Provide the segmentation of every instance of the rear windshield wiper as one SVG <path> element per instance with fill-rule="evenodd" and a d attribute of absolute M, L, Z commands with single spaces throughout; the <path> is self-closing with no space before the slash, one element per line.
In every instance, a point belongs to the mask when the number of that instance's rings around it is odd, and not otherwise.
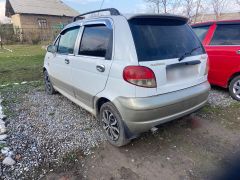
<path fill-rule="evenodd" d="M 178 60 L 179 60 L 179 62 L 183 60 L 188 56 L 192 55 L 193 52 L 201 48 L 201 46 L 197 46 L 199 47 L 194 48 L 189 52 L 184 53 Z"/>

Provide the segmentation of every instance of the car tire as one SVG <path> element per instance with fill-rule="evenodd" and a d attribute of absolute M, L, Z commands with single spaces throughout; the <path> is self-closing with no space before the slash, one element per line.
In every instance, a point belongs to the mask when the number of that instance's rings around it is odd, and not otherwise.
<path fill-rule="evenodd" d="M 232 98 L 238 101 L 240 101 L 240 75 L 238 76 L 237 76 L 231 80 L 229 87 L 229 91 Z"/>
<path fill-rule="evenodd" d="M 45 69 L 44 74 L 44 78 L 45 90 L 48 95 L 52 95 L 56 93 L 56 92 L 51 82 L 47 71 Z"/>
<path fill-rule="evenodd" d="M 123 146 L 129 143 L 130 141 L 126 136 L 126 134 L 124 124 L 120 114 L 116 108 L 111 102 L 107 102 L 101 106 L 100 111 L 99 117 L 103 131 L 108 141 L 113 145 L 119 147 Z"/>

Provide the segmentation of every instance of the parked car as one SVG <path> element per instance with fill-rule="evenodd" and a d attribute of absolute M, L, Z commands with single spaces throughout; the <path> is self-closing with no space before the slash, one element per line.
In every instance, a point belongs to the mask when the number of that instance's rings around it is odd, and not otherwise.
<path fill-rule="evenodd" d="M 194 31 L 202 42 L 208 54 L 210 66 L 208 79 L 211 84 L 219 86 L 226 88 L 229 88 L 229 91 L 232 97 L 240 102 L 240 20 L 234 20 L 232 21 L 218 21 L 195 24 L 192 26 Z"/>
<path fill-rule="evenodd" d="M 160 124 L 176 119 L 194 112 L 204 106 L 207 101 L 210 86 L 207 80 L 207 56 L 201 43 L 190 27 L 187 23 L 188 19 L 184 17 L 171 15 L 137 15 L 125 16 L 120 14 L 118 10 L 114 9 L 106 9 L 100 11 L 110 11 L 110 15 L 87 18 L 83 19 L 83 14 L 75 18 L 75 22 L 70 24 L 62 31 L 53 44 L 48 47 L 43 68 L 46 90 L 47 94 L 54 94 L 56 90 L 97 117 L 100 121 L 104 132 L 109 142 L 116 146 L 123 146 L 142 133 L 151 129 Z M 84 15 L 91 14 L 91 12 Z"/>

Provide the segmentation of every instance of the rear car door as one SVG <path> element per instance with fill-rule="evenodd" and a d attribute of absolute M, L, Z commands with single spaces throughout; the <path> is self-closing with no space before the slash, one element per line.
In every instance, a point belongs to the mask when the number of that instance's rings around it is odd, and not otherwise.
<path fill-rule="evenodd" d="M 209 44 L 205 46 L 209 56 L 210 62 L 209 80 L 211 84 L 219 85 L 220 86 L 227 87 L 229 78 L 240 69 L 240 23 L 218 23 L 214 34 Z"/>
<path fill-rule="evenodd" d="M 79 32 L 79 26 L 76 26 L 63 30 L 60 35 L 56 41 L 55 44 L 57 47 L 57 52 L 49 57 L 49 74 L 52 82 L 54 86 L 55 86 L 59 89 L 72 96 L 74 96 L 72 85 L 71 74 L 71 69 L 70 62 L 68 57 L 73 55 L 75 43 Z"/>
<path fill-rule="evenodd" d="M 187 23 L 187 19 L 176 18 L 176 19 L 164 17 L 153 18 L 149 17 L 140 17 L 129 20 L 130 25 L 134 40 L 138 57 L 139 65 L 148 67 L 153 71 L 156 77 L 157 85 L 156 89 L 151 89 L 136 87 L 136 96 L 147 96 L 172 92 L 191 87 L 207 81 L 206 68 L 207 57 L 201 43 Z M 186 56 L 180 60 L 180 59 L 184 55 Z"/>
<path fill-rule="evenodd" d="M 80 101 L 89 107 L 93 107 L 93 100 L 96 95 L 100 92 L 104 90 L 108 77 L 112 62 L 113 31 L 112 26 L 110 20 L 100 20 L 102 21 L 90 22 L 83 23 L 82 34 L 79 38 L 79 46 L 77 50 L 78 51 L 75 56 L 69 57 L 71 62 L 72 74 L 72 80 L 74 83 L 74 89 L 75 97 Z"/>

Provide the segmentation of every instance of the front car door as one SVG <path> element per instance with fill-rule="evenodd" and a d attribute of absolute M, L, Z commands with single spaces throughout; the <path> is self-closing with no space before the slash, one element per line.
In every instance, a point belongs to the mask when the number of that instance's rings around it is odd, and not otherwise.
<path fill-rule="evenodd" d="M 71 72 L 71 68 L 70 64 L 69 57 L 73 55 L 75 44 L 79 31 L 80 26 L 76 26 L 64 30 L 57 39 L 55 43 L 55 45 L 57 48 L 57 52 L 49 57 L 49 72 L 50 78 L 52 82 L 56 89 L 64 92 L 73 97 L 74 95 L 73 89 L 72 86 Z"/>
<path fill-rule="evenodd" d="M 224 87 L 228 87 L 228 82 L 231 76 L 238 71 L 239 71 L 240 67 L 240 23 L 218 23 L 216 27 L 216 29 L 211 40 L 205 47 L 209 57 L 210 62 L 209 81 L 212 84 L 218 85 Z"/>
<path fill-rule="evenodd" d="M 74 90 L 75 96 L 78 100 L 86 105 L 91 108 L 93 108 L 94 97 L 99 93 L 104 90 L 108 77 L 112 62 L 112 57 L 113 35 L 112 22 L 109 20 L 100 20 L 102 21 L 91 22 L 87 22 L 83 24 L 82 33 L 79 39 L 79 46 L 77 50 L 78 51 L 76 55 L 69 58 L 71 62 L 72 74 L 72 80 L 74 83 Z"/>

